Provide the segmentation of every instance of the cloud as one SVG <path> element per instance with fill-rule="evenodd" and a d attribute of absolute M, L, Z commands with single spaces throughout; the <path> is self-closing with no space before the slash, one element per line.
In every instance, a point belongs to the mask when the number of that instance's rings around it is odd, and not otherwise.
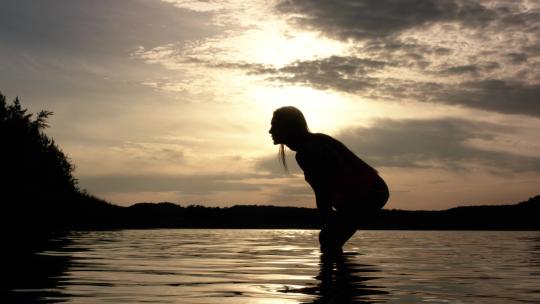
<path fill-rule="evenodd" d="M 332 89 L 347 92 L 355 92 L 364 91 L 375 86 L 377 79 L 369 76 L 370 73 L 383 69 L 387 64 L 387 62 L 349 56 L 332 56 L 327 58 L 304 61 L 297 61 L 278 69 L 253 69 L 250 73 L 265 74 L 269 74 L 269 80 L 299 84 L 306 84 L 319 89 Z"/>
<path fill-rule="evenodd" d="M 471 121 L 467 120 L 446 118 L 446 119 L 412 120 L 396 120 L 384 119 L 376 121 L 371 127 L 361 127 L 344 130 L 336 136 L 360 156 L 377 167 L 426 168 L 441 168 L 455 171 L 470 170 L 481 168 L 494 172 L 540 172 L 540 152 L 536 156 L 516 154 L 512 151 L 504 151 L 498 148 L 501 135 L 510 134 L 510 138 L 515 137 L 517 131 L 512 127 Z M 476 142 L 483 142 L 481 147 Z M 517 144 L 520 139 L 514 139 Z"/>
<path fill-rule="evenodd" d="M 540 5 L 526 1 L 411 0 L 405 1 L 331 1 L 285 0 L 276 4 L 276 11 L 296 26 L 319 32 L 323 35 L 347 42 L 352 46 L 349 53 L 323 58 L 293 62 L 279 69 L 258 70 L 269 74 L 269 80 L 311 86 L 318 89 L 340 91 L 380 100 L 407 100 L 455 105 L 509 114 L 540 115 L 540 62 L 540 37 L 537 32 L 540 27 Z"/>
<path fill-rule="evenodd" d="M 498 29 L 505 28 L 526 27 L 532 34 L 535 25 L 540 21 L 540 14 L 534 5 L 526 1 L 514 1 L 510 3 L 506 1 L 437 0 L 408 0 L 396 1 L 392 0 L 370 1 L 351 1 L 343 0 L 333 1 L 283 0 L 276 5 L 276 10 L 287 18 L 295 25 L 318 31 L 338 39 L 344 40 L 353 39 L 358 40 L 395 37 L 408 30 L 428 27 L 437 23 L 452 24 L 457 24 L 464 28 L 485 29 L 490 26 Z"/>
<path fill-rule="evenodd" d="M 439 71 L 440 74 L 445 75 L 464 75 L 468 74 L 472 76 L 477 76 L 481 71 L 489 72 L 494 70 L 500 68 L 499 64 L 495 62 L 485 62 L 487 63 L 474 64 L 470 64 L 458 66 L 453 66 Z"/>
<path fill-rule="evenodd" d="M 432 93 L 425 91 L 423 93 L 430 98 L 435 101 L 451 104 L 463 105 L 470 107 L 510 114 L 522 114 L 527 115 L 540 116 L 540 84 L 528 84 L 513 80 L 484 79 L 486 80 L 468 81 L 457 85 L 443 86 L 439 86 L 439 90 L 432 91 Z"/>
<path fill-rule="evenodd" d="M 405 81 L 397 79 L 386 79 L 380 81 L 377 89 L 369 92 L 364 92 L 365 95 L 374 98 L 389 99 L 399 101 L 404 100 L 445 104 L 462 106 L 507 114 L 518 114 L 534 116 L 540 116 L 540 84 L 529 84 L 515 80 L 503 79 L 489 79 L 464 81 L 456 84 L 452 83 L 412 81 Z"/>
<path fill-rule="evenodd" d="M 508 53 L 507 56 L 510 61 L 514 64 L 517 64 L 526 62 L 528 60 L 528 56 L 526 54 L 522 53 Z"/>
<path fill-rule="evenodd" d="M 406 30 L 439 22 L 459 22 L 465 26 L 482 26 L 491 22 L 498 17 L 497 11 L 489 8 L 475 1 L 415 0 L 395 1 L 391 0 L 373 1 L 349 1 L 345 0 L 331 1 L 289 0 L 283 0 L 276 7 L 278 12 L 288 17 L 293 24 L 310 29 L 320 31 L 325 34 L 341 40 L 354 39 L 358 40 L 376 38 L 383 38 L 396 35 Z"/>
<path fill-rule="evenodd" d="M 300 26 L 349 43 L 348 50 L 324 57 L 316 56 L 309 59 L 296 59 L 284 64 L 272 64 L 255 60 L 257 56 L 240 59 L 232 55 L 234 46 L 216 43 L 196 43 L 192 45 L 172 44 L 154 48 L 141 48 L 131 55 L 151 63 L 159 63 L 171 69 L 199 69 L 201 75 L 211 74 L 210 70 L 240 70 L 249 75 L 262 76 L 270 83 L 308 86 L 321 90 L 334 90 L 382 101 L 411 101 L 460 106 L 508 114 L 540 116 L 540 110 L 537 102 L 540 98 L 540 47 L 540 37 L 535 30 L 540 27 L 540 6 L 526 2 L 448 0 L 438 1 L 352 1 L 319 2 L 291 0 L 277 2 L 274 12 Z M 194 87 L 193 81 L 186 80 L 182 82 L 147 82 L 146 84 L 165 91 L 186 92 L 186 87 Z M 201 88 L 205 88 L 208 80 L 202 75 Z"/>
<path fill-rule="evenodd" d="M 256 191 L 261 189 L 261 185 L 246 182 L 245 180 L 249 178 L 260 177 L 259 175 L 251 174 L 216 173 L 214 174 L 186 175 L 162 175 L 156 174 L 150 175 L 113 175 L 89 177 L 85 177 L 81 178 L 81 183 L 91 191 L 100 193 L 109 192 L 168 192 L 173 191 L 188 195 L 202 195 L 213 194 L 226 191 L 233 192 Z"/>
<path fill-rule="evenodd" d="M 255 68 L 249 73 L 259 73 L 268 75 L 268 80 L 310 86 L 318 89 L 340 91 L 380 100 L 428 102 L 463 106 L 473 108 L 509 114 L 519 114 L 535 116 L 540 116 L 540 84 L 530 83 L 509 79 L 495 79 L 476 77 L 456 82 L 438 81 L 436 77 L 432 80 L 415 80 L 393 77 L 387 74 L 385 68 L 400 66 L 398 61 L 384 61 L 365 58 L 332 56 L 332 57 L 307 61 L 297 61 L 279 69 L 259 69 Z M 492 71 L 499 68 L 499 64 L 494 62 L 484 62 L 474 65 L 474 64 L 451 67 L 431 72 L 434 75 L 463 76 L 467 74 L 476 76 L 487 71 Z"/>

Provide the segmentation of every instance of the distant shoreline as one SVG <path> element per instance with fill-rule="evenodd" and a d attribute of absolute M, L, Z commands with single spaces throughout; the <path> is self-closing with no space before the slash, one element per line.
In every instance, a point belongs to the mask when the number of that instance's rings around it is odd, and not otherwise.
<path fill-rule="evenodd" d="M 73 197 L 70 201 L 52 208 L 20 208 L 3 222 L 12 232 L 13 240 L 40 238 L 49 232 L 60 231 L 95 231 L 133 229 L 270 229 L 274 230 L 299 229 L 321 229 L 319 210 L 313 208 L 268 206 L 260 205 L 238 205 L 230 207 L 208 207 L 197 205 L 183 206 L 168 202 L 158 203 L 140 203 L 127 207 L 115 205 L 88 195 L 83 194 Z M 358 230 L 454 231 L 540 231 L 540 195 L 526 201 L 511 205 L 468 206 L 439 211 L 382 210 L 376 215 L 358 224 Z"/>
<path fill-rule="evenodd" d="M 71 228 L 77 230 L 178 228 L 185 229 L 320 229 L 320 220 L 318 211 L 313 208 L 268 206 L 260 205 L 238 205 L 230 207 L 206 207 L 198 205 L 182 206 L 170 202 L 156 203 L 140 203 L 127 207 L 122 207 L 102 202 L 94 205 L 87 201 L 83 212 L 75 208 Z M 407 230 L 476 231 L 480 230 L 501 231 L 533 231 L 540 230 L 540 195 L 526 201 L 512 205 L 496 205 L 460 207 L 439 211 L 382 210 L 375 216 L 357 225 L 360 230 Z"/>

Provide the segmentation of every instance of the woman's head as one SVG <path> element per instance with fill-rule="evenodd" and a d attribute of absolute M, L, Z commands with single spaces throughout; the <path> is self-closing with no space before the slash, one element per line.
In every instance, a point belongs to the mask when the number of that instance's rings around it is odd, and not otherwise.
<path fill-rule="evenodd" d="M 300 110 L 292 106 L 285 106 L 274 111 L 269 132 L 271 134 L 275 144 L 289 144 L 293 143 L 297 140 L 309 133 L 309 130 L 304 116 Z"/>
<path fill-rule="evenodd" d="M 290 148 L 294 148 L 309 132 L 308 126 L 304 116 L 300 110 L 292 106 L 285 106 L 274 111 L 269 132 L 271 134 L 274 144 L 280 144 L 280 149 L 279 154 L 281 162 L 286 170 L 287 168 L 285 157 L 284 145 L 286 145 Z"/>

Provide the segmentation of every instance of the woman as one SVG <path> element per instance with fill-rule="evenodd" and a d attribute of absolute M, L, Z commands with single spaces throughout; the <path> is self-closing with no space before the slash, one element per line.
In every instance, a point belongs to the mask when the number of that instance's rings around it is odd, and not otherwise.
<path fill-rule="evenodd" d="M 310 132 L 302 112 L 295 107 L 287 106 L 274 111 L 269 132 L 273 138 L 274 144 L 280 144 L 280 161 L 287 170 L 285 158 L 284 145 L 296 152 L 296 159 L 298 164 L 304 172 L 305 180 L 310 184 L 314 191 L 316 199 L 316 205 L 322 216 L 323 224 L 319 237 L 320 246 L 323 256 L 340 256 L 345 242 L 356 232 L 358 223 L 374 214 L 384 206 L 389 197 L 387 185 L 379 175 L 377 171 L 360 159 L 343 144 L 330 136 L 323 134 Z"/>

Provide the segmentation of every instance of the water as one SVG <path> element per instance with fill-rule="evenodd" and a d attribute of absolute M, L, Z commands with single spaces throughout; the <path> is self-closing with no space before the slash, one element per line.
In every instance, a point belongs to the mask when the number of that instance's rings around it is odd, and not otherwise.
<path fill-rule="evenodd" d="M 432 231 L 359 231 L 345 247 L 345 260 L 340 263 L 320 262 L 316 230 L 210 230 L 157 229 L 153 230 L 129 230 L 101 232 L 74 232 L 56 240 L 54 248 L 43 251 L 34 257 L 34 263 L 26 263 L 26 272 L 20 272 L 27 278 L 12 283 L 7 294 L 8 303 L 55 302 L 80 303 L 309 303 L 540 303 L 540 232 L 454 232 Z"/>

